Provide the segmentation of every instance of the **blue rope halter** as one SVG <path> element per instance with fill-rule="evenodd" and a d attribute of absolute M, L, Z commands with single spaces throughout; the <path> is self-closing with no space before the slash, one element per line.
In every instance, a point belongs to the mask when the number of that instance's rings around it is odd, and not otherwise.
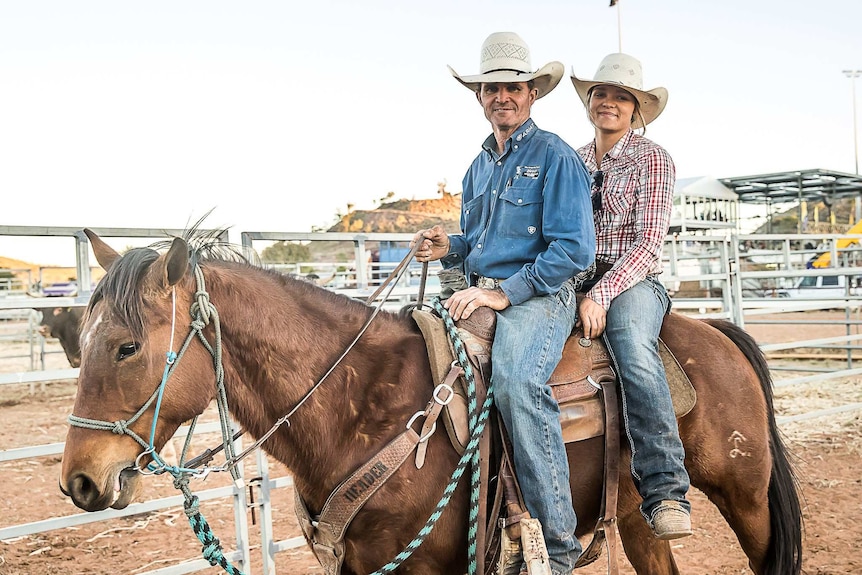
<path fill-rule="evenodd" d="M 233 565 L 224 555 L 220 541 L 213 533 L 208 523 L 200 512 L 198 496 L 193 495 L 188 485 L 190 477 L 204 477 L 211 471 L 229 470 L 235 482 L 239 479 L 228 417 L 227 403 L 221 361 L 221 334 L 217 311 L 209 301 L 209 297 L 204 288 L 204 279 L 200 267 L 195 267 L 195 273 L 199 288 L 196 294 L 196 300 L 190 311 L 193 318 L 190 331 L 179 353 L 169 350 L 166 355 L 166 363 L 162 378 L 155 391 L 145 403 L 130 419 L 111 422 L 91 419 L 70 415 L 68 419 L 70 425 L 84 428 L 109 431 L 130 436 L 144 448 L 135 460 L 135 469 L 144 474 L 170 473 L 174 479 L 174 486 L 184 494 L 184 509 L 194 533 L 202 544 L 202 555 L 213 566 L 218 565 L 231 575 L 245 575 L 242 571 Z M 183 466 L 197 417 L 193 419 L 178 466 L 167 465 L 158 454 L 154 446 L 156 426 L 166 383 L 196 334 L 213 357 L 217 383 L 217 401 L 222 431 L 223 441 L 227 463 L 220 467 L 205 467 L 202 471 Z M 148 442 L 144 440 L 129 427 L 155 402 L 155 409 Z M 212 320 L 215 327 L 215 348 L 210 345 L 202 331 Z M 172 299 L 173 309 L 170 347 L 172 348 L 176 316 L 176 295 L 174 290 Z M 145 467 L 141 468 L 141 461 L 148 454 L 153 460 Z"/>
<path fill-rule="evenodd" d="M 236 465 L 251 448 L 236 457 L 227 418 L 228 410 L 221 361 L 221 334 L 217 311 L 211 303 L 204 287 L 204 277 L 199 267 L 194 269 L 199 288 L 190 312 L 193 318 L 190 331 L 179 353 L 172 352 L 176 313 L 176 295 L 174 290 L 170 349 L 166 355 L 166 364 L 161 381 L 149 399 L 130 419 L 111 422 L 70 415 L 68 419 L 70 425 L 128 435 L 145 449 L 136 458 L 135 469 L 141 473 L 160 474 L 168 471 L 174 478 L 174 486 L 184 494 L 184 509 L 194 533 L 202 544 L 202 555 L 213 566 L 218 565 L 230 575 L 245 575 L 224 556 L 220 542 L 199 510 L 199 499 L 191 491 L 188 485 L 190 477 L 206 476 L 210 471 L 230 471 L 235 481 L 239 479 Z M 223 444 L 227 461 L 222 467 L 206 467 L 202 470 L 182 467 L 197 417 L 192 422 L 181 457 L 179 466 L 167 465 L 156 452 L 154 441 L 157 422 L 166 383 L 196 334 L 212 356 L 217 380 L 217 402 L 222 426 Z M 477 409 L 475 379 L 467 354 L 451 316 L 441 303 L 439 297 L 434 297 L 432 304 L 443 320 L 467 384 L 470 440 L 435 509 L 417 535 L 395 559 L 370 575 L 390 574 L 417 550 L 432 531 L 455 490 L 468 465 L 471 467 L 471 500 L 468 535 L 468 575 L 474 575 L 477 568 L 477 554 L 478 504 L 480 475 L 478 446 L 493 402 L 493 387 L 490 381 L 481 413 Z M 155 402 L 155 411 L 148 441 L 144 440 L 129 427 Z M 215 327 L 215 349 L 210 345 L 202 331 L 213 319 Z M 257 447 L 288 417 L 284 417 L 251 447 Z M 140 462 L 148 454 L 153 460 L 144 468 L 140 468 Z"/>

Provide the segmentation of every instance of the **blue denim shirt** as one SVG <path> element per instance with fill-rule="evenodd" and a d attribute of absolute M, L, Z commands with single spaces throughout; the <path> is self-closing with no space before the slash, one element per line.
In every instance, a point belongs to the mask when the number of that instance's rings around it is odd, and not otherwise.
<path fill-rule="evenodd" d="M 556 294 L 565 282 L 590 266 L 594 262 L 596 248 L 588 172 L 580 156 L 558 136 L 540 129 L 529 119 L 507 140 L 505 153 L 498 156 L 493 133 L 483 144 L 483 150 L 475 159 L 464 177 L 460 225 L 463 234 L 450 235 L 450 251 L 441 261 L 445 268 L 463 265 L 469 279 L 471 273 L 504 280 L 500 286 L 513 306 L 535 296 Z"/>

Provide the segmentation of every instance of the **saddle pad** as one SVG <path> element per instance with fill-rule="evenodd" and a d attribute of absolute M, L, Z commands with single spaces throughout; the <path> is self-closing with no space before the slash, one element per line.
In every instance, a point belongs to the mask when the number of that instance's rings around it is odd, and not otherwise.
<path fill-rule="evenodd" d="M 588 340 L 583 338 L 581 331 L 577 330 L 566 342 L 562 357 L 549 382 L 557 402 L 571 401 L 590 396 L 599 391 L 586 378 L 592 373 L 596 379 L 596 372 L 601 372 L 612 363 L 603 339 Z M 667 345 L 659 338 L 659 354 L 664 366 L 676 417 L 681 418 L 692 410 L 696 402 L 696 391 L 687 375 Z"/>
<path fill-rule="evenodd" d="M 412 310 L 411 315 L 422 333 L 425 340 L 431 368 L 433 381 L 435 386 L 443 381 L 454 358 L 454 354 L 450 340 L 446 332 L 442 318 L 432 313 L 417 308 Z"/>
<path fill-rule="evenodd" d="M 549 381 L 555 398 L 561 405 L 588 399 L 598 394 L 598 389 L 588 381 L 587 377 L 596 370 L 603 372 L 608 371 L 611 361 L 606 347 L 601 339 L 585 340 L 576 332 L 567 341 L 562 358 Z M 435 386 L 444 380 L 454 357 L 451 343 L 441 318 L 434 313 L 416 309 L 411 313 L 425 339 Z M 665 368 L 676 416 L 681 417 L 689 413 L 696 403 L 696 393 L 689 379 L 669 348 L 659 339 L 660 355 Z M 447 411 L 455 410 L 457 424 L 453 425 L 450 417 L 444 418 L 451 439 L 461 454 L 469 439 L 466 429 L 461 428 L 461 420 L 466 421 L 466 406 L 456 405 L 462 401 L 452 401 Z M 466 395 L 462 389 L 455 390 L 460 399 L 466 404 Z M 564 415 L 567 410 L 560 410 Z"/>
<path fill-rule="evenodd" d="M 422 333 L 425 340 L 434 384 L 436 386 L 444 381 L 454 359 L 454 350 L 444 325 L 442 318 L 430 312 L 419 309 L 414 309 L 411 315 Z M 461 456 L 465 452 L 469 437 L 467 394 L 464 384 L 463 377 L 459 377 L 453 387 L 455 394 L 453 398 L 443 409 L 442 416 L 445 428 L 453 446 Z"/>
<path fill-rule="evenodd" d="M 676 417 L 681 418 L 690 412 L 696 404 L 696 392 L 689 378 L 670 349 L 660 337 L 659 340 L 659 353 L 665 368 L 666 375 L 670 390 Z"/>

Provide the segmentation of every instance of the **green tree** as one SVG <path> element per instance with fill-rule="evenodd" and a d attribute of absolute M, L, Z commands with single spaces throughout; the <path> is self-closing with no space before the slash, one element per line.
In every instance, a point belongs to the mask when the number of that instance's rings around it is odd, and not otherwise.
<path fill-rule="evenodd" d="M 261 254 L 262 261 L 266 263 L 295 263 L 311 260 L 311 252 L 308 246 L 284 241 L 278 241 L 271 246 L 264 249 Z"/>

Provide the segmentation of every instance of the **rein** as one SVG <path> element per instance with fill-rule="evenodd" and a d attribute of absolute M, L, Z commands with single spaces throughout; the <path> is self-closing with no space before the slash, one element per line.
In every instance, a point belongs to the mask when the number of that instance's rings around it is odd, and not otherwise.
<path fill-rule="evenodd" d="M 72 414 L 68 418 L 69 425 L 88 429 L 108 431 L 120 435 L 128 435 L 144 448 L 136 458 L 132 469 L 144 475 L 160 474 L 168 471 L 174 478 L 174 486 L 183 492 L 185 511 L 194 532 L 203 545 L 203 555 L 213 566 L 220 565 L 229 575 L 244 575 L 225 558 L 218 538 L 214 536 L 209 525 L 199 511 L 199 500 L 188 488 L 189 477 L 205 478 L 210 472 L 229 471 L 236 485 L 241 485 L 242 480 L 237 469 L 238 463 L 261 445 L 284 423 L 290 425 L 289 418 L 310 398 L 353 348 L 378 314 L 397 282 L 393 282 L 382 301 L 378 304 L 353 340 L 325 373 L 288 413 L 278 419 L 271 428 L 241 453 L 235 454 L 233 441 L 244 433 L 242 430 L 232 435 L 224 379 L 221 349 L 221 332 L 218 311 L 209 299 L 202 270 L 197 264 L 193 271 L 198 287 L 190 312 L 192 319 L 190 330 L 179 352 L 172 351 L 176 323 L 176 288 L 172 292 L 171 338 L 161 381 L 149 398 L 129 420 L 106 421 L 80 417 Z M 220 447 L 205 452 L 183 465 L 189 448 L 198 415 L 192 419 L 178 466 L 169 465 L 159 456 L 154 445 L 157 422 L 165 387 L 174 370 L 196 335 L 212 356 L 217 388 L 216 397 L 223 441 Z M 143 439 L 129 427 L 141 417 L 154 402 L 155 406 L 149 441 Z M 400 279 L 407 269 L 407 264 L 419 248 L 417 243 L 369 299 L 373 300 L 393 278 Z M 214 467 L 208 465 L 214 454 L 225 449 L 225 463 Z M 211 345 L 202 331 L 210 322 L 214 323 L 215 345 Z M 153 461 L 141 468 L 141 460 L 149 454 Z M 428 265 L 423 264 L 423 285 Z M 202 471 L 195 468 L 204 464 Z M 403 558 L 409 557 L 412 550 Z"/>
<path fill-rule="evenodd" d="M 229 470 L 237 486 L 243 483 L 235 464 L 242 458 L 235 455 L 232 439 L 224 380 L 221 349 L 221 333 L 218 312 L 212 304 L 206 291 L 202 270 L 196 264 L 194 271 L 198 286 L 190 312 L 193 318 L 190 330 L 179 352 L 168 351 L 164 373 L 160 383 L 148 400 L 130 419 L 111 422 L 78 417 L 73 414 L 68 419 L 71 426 L 100 430 L 108 430 L 114 433 L 128 435 L 145 448 L 136 458 L 133 469 L 143 474 L 172 473 L 174 486 L 184 494 L 184 509 L 194 533 L 203 545 L 202 553 L 212 566 L 219 565 L 230 575 L 244 575 L 224 555 L 220 542 L 199 510 L 199 500 L 188 487 L 189 476 L 204 477 L 211 471 Z M 213 358 L 217 387 L 216 395 L 226 460 L 223 466 L 215 468 L 206 467 L 200 472 L 182 465 L 188 450 L 198 415 L 193 418 L 180 459 L 180 466 L 169 466 L 160 457 L 154 448 L 154 438 L 161 402 L 166 384 L 196 334 Z M 155 402 L 156 404 L 149 442 L 144 441 L 129 427 Z M 202 331 L 211 321 L 214 325 L 216 347 L 212 347 Z M 175 288 L 172 294 L 172 322 L 171 347 L 173 342 L 176 314 L 176 297 Z M 140 465 L 141 459 L 149 454 L 154 460 L 143 469 Z"/>
<path fill-rule="evenodd" d="M 331 374 L 346 356 L 355 346 L 361 337 L 367 330 L 382 308 L 383 303 L 391 293 L 399 280 L 407 269 L 406 263 L 414 256 L 419 247 L 418 244 L 408 252 L 395 269 L 389 275 L 380 287 L 370 296 L 368 301 L 372 301 L 394 277 L 395 281 L 388 289 L 382 301 L 374 307 L 371 314 L 352 341 L 324 374 L 304 395 L 290 411 L 281 417 L 259 438 L 241 453 L 225 463 L 223 467 L 229 464 L 233 466 L 250 453 L 259 447 L 284 423 L 290 424 L 290 418 L 313 394 Z"/>
<path fill-rule="evenodd" d="M 457 329 L 447 310 L 441 304 L 439 298 L 435 297 L 432 301 L 433 307 L 441 315 L 456 352 L 456 360 L 464 372 L 464 376 L 467 384 L 470 439 L 444 491 L 433 512 L 416 536 L 393 560 L 369 575 L 382 575 L 391 573 L 417 550 L 432 531 L 455 490 L 468 465 L 472 467 L 471 482 L 471 500 L 468 529 L 468 575 L 475 575 L 477 567 L 477 546 L 478 504 L 480 473 L 479 464 L 479 442 L 485 428 L 493 401 L 493 383 L 489 382 L 485 399 L 480 412 L 477 407 L 475 381 L 471 365 Z"/>

